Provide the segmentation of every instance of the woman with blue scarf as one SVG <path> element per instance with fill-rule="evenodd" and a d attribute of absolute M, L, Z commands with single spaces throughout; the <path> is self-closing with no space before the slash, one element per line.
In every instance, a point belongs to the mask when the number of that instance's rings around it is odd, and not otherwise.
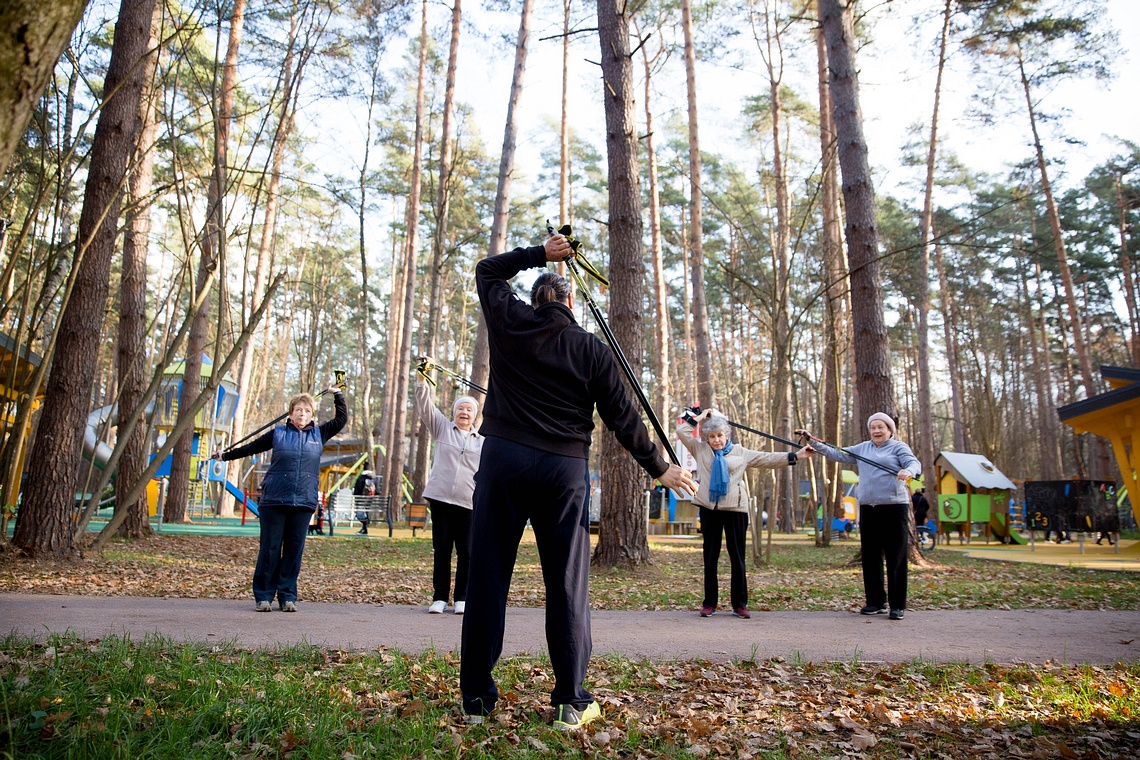
<path fill-rule="evenodd" d="M 729 439 L 729 426 L 724 416 L 714 409 L 707 409 L 691 420 L 700 427 L 684 420 L 677 428 L 677 437 L 697 461 L 700 484 L 693 501 L 700 507 L 700 521 L 703 538 L 704 596 L 700 616 L 709 617 L 716 614 L 719 594 L 717 572 L 723 532 L 731 566 L 730 600 L 734 617 L 749 619 L 747 581 L 745 559 L 745 538 L 748 527 L 748 502 L 743 481 L 746 469 L 763 467 L 772 469 L 795 464 L 799 457 L 810 457 L 813 452 L 806 446 L 797 452 L 757 452 L 732 443 Z"/>

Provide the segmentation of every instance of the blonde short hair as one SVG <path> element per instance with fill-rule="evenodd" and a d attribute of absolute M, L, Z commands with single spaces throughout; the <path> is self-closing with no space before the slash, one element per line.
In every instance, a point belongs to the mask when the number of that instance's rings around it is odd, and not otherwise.
<path fill-rule="evenodd" d="M 296 406 L 302 403 L 307 404 L 314 413 L 318 407 L 313 396 L 308 393 L 302 393 L 294 396 L 289 401 L 289 414 L 292 414 Z"/>

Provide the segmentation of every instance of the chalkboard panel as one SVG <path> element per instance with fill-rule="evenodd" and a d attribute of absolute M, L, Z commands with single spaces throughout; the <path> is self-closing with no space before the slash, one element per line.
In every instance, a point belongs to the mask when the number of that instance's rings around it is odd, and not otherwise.
<path fill-rule="evenodd" d="M 1115 484 L 1111 481 L 1066 480 L 1062 481 L 1026 481 L 1025 488 L 1027 525 L 1032 530 L 1071 530 L 1087 532 L 1119 532 L 1119 516 L 1115 502 Z"/>

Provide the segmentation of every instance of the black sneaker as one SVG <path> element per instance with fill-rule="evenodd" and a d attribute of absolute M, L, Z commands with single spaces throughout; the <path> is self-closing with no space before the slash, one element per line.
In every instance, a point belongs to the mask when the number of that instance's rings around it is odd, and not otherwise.
<path fill-rule="evenodd" d="M 575 708 L 568 704 L 557 705 L 553 725 L 555 729 L 566 731 L 575 730 L 601 717 L 600 705 L 595 700 L 580 710 Z"/>
<path fill-rule="evenodd" d="M 905 609 L 891 609 L 889 613 L 889 620 L 902 620 L 905 615 Z"/>
<path fill-rule="evenodd" d="M 882 607 L 869 605 L 860 609 L 860 614 L 865 615 L 887 614 L 889 609 L 885 606 Z"/>

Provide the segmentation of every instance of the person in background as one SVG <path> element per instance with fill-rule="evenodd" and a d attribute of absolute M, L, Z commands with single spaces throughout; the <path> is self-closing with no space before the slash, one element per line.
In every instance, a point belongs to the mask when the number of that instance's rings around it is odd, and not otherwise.
<path fill-rule="evenodd" d="M 256 611 L 270 612 L 275 596 L 282 612 L 296 612 L 297 584 L 309 521 L 319 502 L 320 457 L 325 444 L 345 427 L 348 416 L 342 385 L 333 385 L 328 388 L 334 395 L 335 417 L 317 426 L 314 421 L 316 402 L 311 395 L 304 393 L 290 398 L 288 419 L 246 445 L 214 454 L 212 458 L 228 461 L 268 451 L 272 452 L 271 462 L 262 484 L 262 494 L 259 506 L 260 544 L 252 584 Z"/>
<path fill-rule="evenodd" d="M 364 470 L 356 479 L 354 483 L 353 492 L 354 497 L 358 496 L 369 497 L 376 495 L 376 485 L 374 472 L 370 470 Z M 362 526 L 357 535 L 368 535 L 368 526 L 370 523 L 370 515 L 368 509 L 357 509 L 355 515 L 357 520 L 361 521 Z"/>
<path fill-rule="evenodd" d="M 566 237 L 555 233 L 545 244 L 485 257 L 476 266 L 476 283 L 489 341 L 490 380 L 480 432 L 485 436 L 473 498 L 471 576 L 462 628 L 460 678 L 465 723 L 481 724 L 496 706 L 499 694 L 492 673 L 502 651 L 508 591 L 524 526 L 530 521 L 538 548 L 546 594 L 546 638 L 555 680 L 550 700 L 555 709 L 554 729 L 575 730 L 601 717 L 600 707 L 583 684 L 592 650 L 589 604 L 590 537 L 587 506 L 590 483 L 588 464 L 594 411 L 645 471 L 668 487 L 691 493 L 695 490 L 687 471 L 662 459 L 628 394 L 611 349 L 575 322 L 569 283 L 555 272 L 543 272 L 532 285 L 530 305 L 518 298 L 509 282 L 518 272 L 571 258 L 575 253 Z"/>
<path fill-rule="evenodd" d="M 906 482 L 921 473 L 921 465 L 909 446 L 898 440 L 895 420 L 881 411 L 869 417 L 867 423 L 870 439 L 845 449 L 839 449 L 826 444 L 806 431 L 798 431 L 817 452 L 828 459 L 855 466 L 859 475 L 856 497 L 860 505 L 859 517 L 861 557 L 866 604 L 859 612 L 865 615 L 889 613 L 890 620 L 904 619 L 907 597 L 908 549 L 910 537 L 908 510 L 913 509 Z M 886 564 L 886 589 L 884 589 L 884 559 Z M 865 463 L 876 462 L 883 468 Z"/>
<path fill-rule="evenodd" d="M 416 410 L 435 442 L 435 455 L 423 496 L 428 502 L 432 517 L 433 571 L 433 600 L 428 609 L 429 613 L 438 614 L 446 611 L 451 590 L 451 555 L 454 546 L 457 561 L 454 587 L 454 614 L 465 614 L 470 544 L 470 531 L 474 482 L 484 439 L 474 427 L 478 412 L 478 402 L 471 396 L 460 396 L 454 401 L 451 421 L 434 405 L 431 386 L 422 379 L 416 386 Z"/>
<path fill-rule="evenodd" d="M 916 488 L 911 497 L 912 508 L 916 527 L 925 526 L 930 508 L 929 502 L 925 496 L 924 488 Z"/>
<path fill-rule="evenodd" d="M 730 561 L 730 603 L 734 617 L 749 619 L 745 543 L 748 526 L 748 501 L 744 486 L 744 476 L 747 469 L 764 467 L 774 469 L 796 464 L 799 457 L 809 458 L 813 452 L 807 445 L 796 452 L 761 452 L 749 450 L 730 441 L 727 419 L 715 409 L 706 409 L 695 417 L 686 415 L 676 429 L 676 437 L 695 458 L 699 473 L 699 487 L 694 499 L 700 510 L 701 533 L 703 537 L 704 593 L 700 617 L 710 617 L 717 613 L 719 586 L 717 572 L 723 534 Z M 695 438 L 694 433 L 699 431 L 700 439 Z"/>

